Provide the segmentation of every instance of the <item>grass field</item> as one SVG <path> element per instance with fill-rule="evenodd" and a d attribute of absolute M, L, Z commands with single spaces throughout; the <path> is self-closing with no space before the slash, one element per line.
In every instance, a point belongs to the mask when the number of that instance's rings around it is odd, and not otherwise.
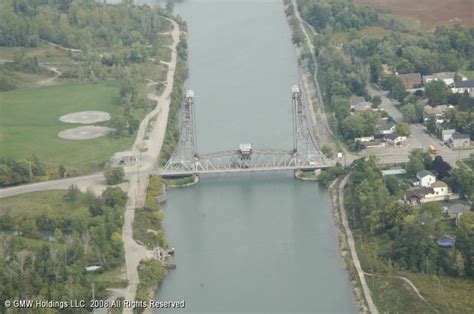
<path fill-rule="evenodd" d="M 88 208 L 79 206 L 77 203 L 65 202 L 64 199 L 66 192 L 65 190 L 50 190 L 52 191 L 47 191 L 27 193 L 2 199 L 0 203 L 0 216 L 7 214 L 13 217 L 29 215 L 34 216 L 41 213 L 46 210 L 47 210 L 49 214 L 56 216 L 66 216 L 70 217 L 71 215 L 88 213 Z M 49 205 L 50 208 L 46 209 L 45 205 Z"/>
<path fill-rule="evenodd" d="M 376 257 L 384 251 L 388 249 L 387 241 L 381 238 L 375 240 L 366 238 L 362 245 L 360 231 L 354 230 L 354 237 L 358 254 L 362 267 L 366 272 L 375 274 L 376 276 L 367 275 L 366 279 L 375 302 L 380 312 L 407 313 L 434 313 L 433 309 L 416 295 L 413 289 L 405 282 L 398 278 L 388 277 L 387 275 L 399 276 L 408 278 L 418 289 L 423 297 L 435 308 L 441 313 L 474 313 L 474 298 L 470 297 L 474 294 L 474 282 L 469 280 L 444 276 L 434 276 L 421 273 L 411 273 L 399 271 L 382 260 Z"/>
<path fill-rule="evenodd" d="M 420 0 L 416 1 L 408 0 L 356 0 L 355 2 L 359 4 L 366 5 L 403 17 L 410 18 L 421 24 L 423 29 L 430 31 L 439 25 L 452 25 L 459 22 L 468 25 L 474 25 L 473 12 L 473 4 L 472 0 L 452 0 L 448 1 L 430 0 Z"/>
<path fill-rule="evenodd" d="M 44 43 L 40 43 L 37 47 L 32 48 L 16 47 L 0 47 L 0 59 L 11 60 L 14 58 L 15 53 L 17 53 L 20 49 L 24 50 L 27 56 L 34 56 L 38 58 L 39 62 L 48 63 L 69 63 L 73 62 L 68 53 L 63 50 L 54 47 L 48 44 Z"/>
<path fill-rule="evenodd" d="M 0 156 L 22 160 L 34 154 L 39 157 L 41 161 L 53 164 L 63 163 L 66 167 L 70 167 L 85 171 L 94 170 L 110 158 L 115 152 L 127 149 L 133 143 L 134 137 L 117 138 L 111 135 L 91 140 L 74 141 L 61 139 L 57 137 L 59 131 L 77 126 L 60 122 L 59 117 L 68 113 L 87 110 L 97 110 L 109 112 L 114 117 L 118 108 L 119 96 L 119 83 L 112 81 L 95 84 L 76 83 L 39 88 L 30 88 L 0 93 Z"/>

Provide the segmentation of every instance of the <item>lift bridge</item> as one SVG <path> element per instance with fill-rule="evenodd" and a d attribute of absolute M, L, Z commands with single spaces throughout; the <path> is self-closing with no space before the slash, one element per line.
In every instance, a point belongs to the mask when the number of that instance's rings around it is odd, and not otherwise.
<path fill-rule="evenodd" d="M 307 102 L 299 87 L 296 85 L 291 88 L 293 128 L 293 150 L 261 149 L 250 144 L 240 144 L 237 149 L 207 154 L 199 155 L 197 151 L 196 138 L 196 130 L 194 110 L 194 94 L 193 90 L 188 90 L 185 96 L 180 118 L 180 138 L 176 148 L 171 157 L 158 172 L 162 177 L 178 177 L 203 174 L 218 173 L 253 172 L 287 170 L 296 170 L 309 171 L 329 167 L 331 164 L 321 151 L 315 138 Z"/>

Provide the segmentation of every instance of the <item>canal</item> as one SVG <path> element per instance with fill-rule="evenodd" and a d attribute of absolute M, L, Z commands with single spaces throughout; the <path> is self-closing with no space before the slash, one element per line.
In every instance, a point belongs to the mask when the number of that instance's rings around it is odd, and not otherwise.
<path fill-rule="evenodd" d="M 156 297 L 160 300 L 186 300 L 186 312 L 288 312 L 356 312 L 349 279 L 339 254 L 329 194 L 316 183 L 301 182 L 288 173 L 268 175 L 202 177 L 198 186 L 169 190 L 164 224 L 170 243 L 176 250 L 175 262 L 178 268 L 167 275 Z M 186 0 L 176 4 L 175 9 L 188 23 L 188 37 L 190 76 L 186 86 L 195 91 L 198 151 L 204 153 L 237 148 L 240 143 L 250 143 L 259 148 L 291 149 L 292 133 L 290 88 L 297 80 L 297 63 L 281 0 Z"/>

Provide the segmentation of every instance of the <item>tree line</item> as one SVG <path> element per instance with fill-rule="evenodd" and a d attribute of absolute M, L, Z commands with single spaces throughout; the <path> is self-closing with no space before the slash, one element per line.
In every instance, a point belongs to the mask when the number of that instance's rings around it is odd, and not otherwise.
<path fill-rule="evenodd" d="M 354 148 L 353 138 L 373 134 L 377 114 L 368 111 L 358 115 L 351 115 L 348 97 L 353 94 L 371 100 L 367 93 L 366 84 L 370 82 L 380 85 L 384 89 L 389 91 L 389 96 L 408 106 L 402 110 L 408 122 L 420 122 L 423 118 L 423 109 L 420 101 L 425 95 L 421 94 L 416 98 L 407 98 L 408 94 L 402 82 L 396 75 L 383 72 L 382 64 L 386 64 L 393 73 L 403 73 L 418 72 L 425 74 L 442 71 L 474 70 L 474 29 L 458 24 L 450 28 L 444 26 L 438 27 L 434 33 L 430 34 L 411 31 L 393 19 L 383 16 L 373 9 L 356 5 L 351 1 L 346 0 L 332 1 L 301 1 L 297 2 L 302 16 L 318 33 L 314 38 L 317 59 L 319 64 L 318 79 L 326 106 L 333 113 L 332 124 L 336 131 L 345 139 L 350 147 Z M 441 93 L 437 83 L 428 86 L 427 95 L 431 105 L 435 106 L 447 100 L 456 105 L 460 105 L 459 112 L 455 111 L 451 112 L 450 126 L 456 126 L 463 132 L 471 134 L 472 123 L 462 123 L 471 118 L 472 102 L 461 96 L 450 96 L 445 87 Z M 363 31 L 369 27 L 379 28 L 384 31 L 378 36 L 364 36 Z M 294 42 L 300 45 L 304 38 L 298 35 L 300 29 L 293 24 L 294 36 L 302 38 Z M 294 14 L 291 5 L 286 11 L 290 19 Z M 337 44 L 336 38 L 347 38 L 343 44 Z"/>
<path fill-rule="evenodd" d="M 383 243 L 383 247 L 376 247 L 372 249 L 372 258 L 384 262 L 380 264 L 372 260 L 371 267 L 379 267 L 378 271 L 390 271 L 394 267 L 399 270 L 468 278 L 474 278 L 474 259 L 472 255 L 474 248 L 474 230 L 470 224 L 461 222 L 458 227 L 454 226 L 447 228 L 439 203 L 426 203 L 416 210 L 410 205 L 400 203 L 399 198 L 403 193 L 403 189 L 397 179 L 391 176 L 383 177 L 380 171 L 375 164 L 375 158 L 356 160 L 353 165 L 352 172 L 346 195 L 347 213 L 350 219 L 351 226 L 356 232 L 364 235 L 365 241 Z M 433 171 L 438 177 L 448 181 L 454 191 L 460 193 L 463 198 L 471 199 L 474 195 L 474 175 L 470 172 L 459 169 L 452 170 L 447 163 L 438 158 L 433 161 L 429 155 L 421 150 L 411 152 L 407 170 L 411 174 L 420 169 L 428 169 Z M 438 246 L 436 241 L 445 238 L 448 233 L 455 237 L 457 245 L 453 248 L 443 248 Z"/>
<path fill-rule="evenodd" d="M 100 197 L 96 197 L 92 192 L 82 193 L 75 186 L 71 186 L 64 194 L 63 199 L 65 204 L 77 210 L 71 215 L 49 205 L 45 204 L 30 213 L 17 215 L 3 214 L 0 218 L 1 230 L 13 230 L 20 235 L 4 234 L 0 235 L 2 245 L 0 247 L 0 296 L 4 299 L 33 299 L 67 301 L 74 299 L 91 300 L 93 279 L 84 267 L 92 265 L 100 266 L 99 273 L 119 267 L 123 262 L 123 243 L 121 237 L 124 207 L 127 199 L 126 193 L 117 188 L 107 188 Z M 106 298 L 105 285 L 99 284 L 95 287 L 95 298 Z M 39 233 L 40 230 L 54 231 L 54 240 L 45 241 Z"/>

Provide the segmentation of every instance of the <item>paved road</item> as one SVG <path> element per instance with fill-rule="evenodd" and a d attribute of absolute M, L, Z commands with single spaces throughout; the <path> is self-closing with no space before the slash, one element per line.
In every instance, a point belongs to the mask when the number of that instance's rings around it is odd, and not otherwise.
<path fill-rule="evenodd" d="M 343 226 L 347 237 L 347 241 L 349 246 L 352 258 L 352 261 L 357 272 L 363 291 L 370 313 L 375 314 L 379 313 L 375 304 L 373 301 L 370 290 L 367 284 L 365 277 L 365 273 L 362 268 L 356 251 L 355 244 L 351 230 L 349 226 L 345 208 L 344 203 L 344 188 L 351 174 L 352 173 L 348 173 L 339 184 L 339 204 L 341 217 Z"/>
<path fill-rule="evenodd" d="M 452 150 L 439 140 L 425 133 L 423 125 L 419 124 L 408 124 L 411 134 L 405 147 L 398 148 L 388 147 L 380 149 L 367 150 L 367 154 L 371 152 L 379 158 L 399 158 L 404 157 L 408 160 L 409 151 L 414 148 L 420 148 L 427 149 L 429 145 L 433 145 L 438 150 L 438 155 L 442 156 L 445 161 L 449 163 L 454 167 L 456 166 L 455 162 L 460 159 L 467 158 L 472 154 L 474 154 L 474 148 L 463 150 Z M 381 108 L 387 112 L 397 123 L 406 123 L 401 113 L 395 106 L 399 103 L 386 97 L 388 92 L 376 90 L 372 87 L 368 85 L 367 89 L 371 97 L 377 95 L 382 98 Z"/>

